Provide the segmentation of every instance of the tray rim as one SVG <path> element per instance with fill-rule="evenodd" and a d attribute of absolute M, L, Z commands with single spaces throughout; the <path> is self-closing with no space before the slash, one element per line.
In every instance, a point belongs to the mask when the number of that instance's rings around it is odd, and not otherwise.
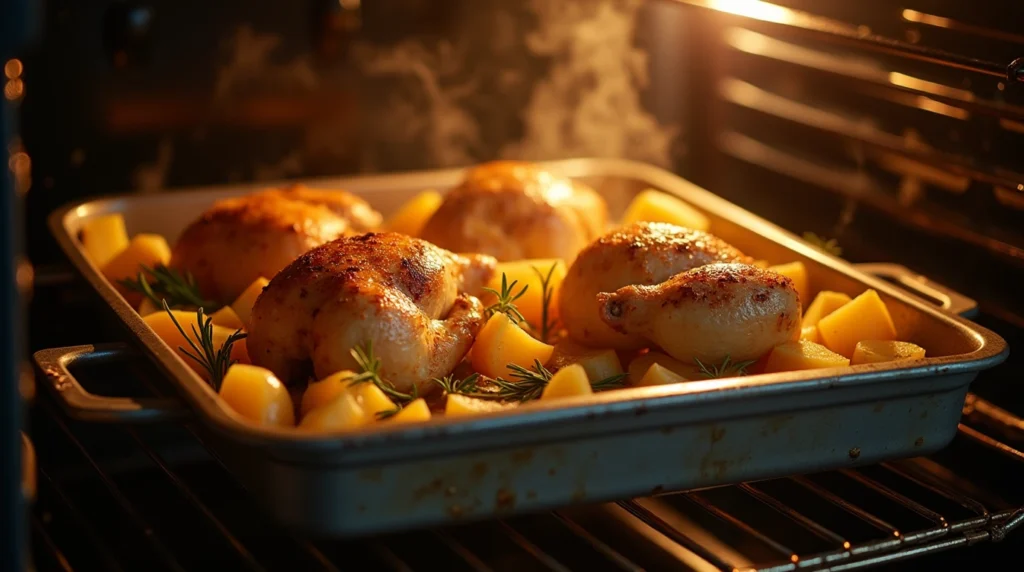
<path fill-rule="evenodd" d="M 786 230 L 660 167 L 624 159 L 583 158 L 539 162 L 535 164 L 574 178 L 608 176 L 629 177 L 671 194 L 690 193 L 701 195 L 700 201 L 730 211 L 729 221 L 746 226 L 766 238 L 818 264 L 826 265 L 861 283 L 972 336 L 980 346 L 967 354 L 926 358 L 908 368 L 874 364 L 843 368 L 774 373 L 720 380 L 695 381 L 673 386 L 627 388 L 586 397 L 535 403 L 515 409 L 460 419 L 436 417 L 427 422 L 400 426 L 372 426 L 353 431 L 330 433 L 311 433 L 293 429 L 255 426 L 221 403 L 215 392 L 150 328 L 85 255 L 68 222 L 95 212 L 117 212 L 117 202 L 174 200 L 184 194 L 228 196 L 275 185 L 300 183 L 327 188 L 358 187 L 369 196 L 428 178 L 458 178 L 469 167 L 461 168 L 350 176 L 295 179 L 241 184 L 186 187 L 157 195 L 109 194 L 72 202 L 52 212 L 48 220 L 51 231 L 76 270 L 114 312 L 154 364 L 168 376 L 205 423 L 235 439 L 255 445 L 287 447 L 290 451 L 324 453 L 363 450 L 373 447 L 404 446 L 426 439 L 473 437 L 495 433 L 505 435 L 507 446 L 518 446 L 520 439 L 507 439 L 513 427 L 525 435 L 530 431 L 585 419 L 623 415 L 633 416 L 753 397 L 769 397 L 874 384 L 888 381 L 930 378 L 947 374 L 974 372 L 996 365 L 1006 359 L 1009 349 L 1003 338 L 986 328 L 923 303 L 888 282 L 860 272 L 848 262 L 815 249 Z"/>

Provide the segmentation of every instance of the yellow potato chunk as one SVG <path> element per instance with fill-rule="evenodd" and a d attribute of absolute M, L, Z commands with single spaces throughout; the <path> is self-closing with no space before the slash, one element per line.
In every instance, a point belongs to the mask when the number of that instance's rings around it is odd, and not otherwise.
<path fill-rule="evenodd" d="M 304 416 L 310 411 L 326 404 L 348 389 L 348 380 L 355 375 L 352 371 L 345 370 L 330 375 L 321 380 L 309 383 L 300 402 L 300 415 Z"/>
<path fill-rule="evenodd" d="M 831 351 L 822 345 L 804 340 L 797 340 L 784 343 L 774 348 L 769 356 L 764 372 L 768 373 L 848 366 L 851 361 L 847 358 Z"/>
<path fill-rule="evenodd" d="M 565 262 L 559 259 L 529 259 L 499 263 L 488 287 L 497 291 L 501 290 L 502 274 L 506 276 L 508 284 L 517 281 L 512 291 L 517 294 L 525 285 L 527 289 L 522 297 L 515 301 L 516 306 L 527 321 L 533 326 L 533 330 L 539 331 L 542 323 L 543 296 L 542 277 L 546 277 L 554 265 L 549 285 L 553 292 L 549 308 L 549 323 L 557 318 L 559 289 L 567 271 Z M 496 299 L 493 294 L 488 294 L 483 300 L 485 304 L 493 303 Z"/>
<path fill-rule="evenodd" d="M 414 423 L 427 421 L 431 419 L 431 411 L 423 398 L 418 398 L 408 404 L 399 412 L 390 418 L 389 423 Z"/>
<path fill-rule="evenodd" d="M 352 393 L 344 391 L 334 399 L 323 405 L 312 410 L 303 417 L 299 425 L 300 429 L 311 431 L 336 431 L 351 430 L 367 425 L 374 420 L 373 416 L 367 413 L 359 404 L 356 398 Z"/>
<path fill-rule="evenodd" d="M 474 370 L 485 376 L 494 378 L 508 375 L 508 364 L 516 364 L 526 368 L 532 368 L 536 359 L 545 365 L 551 356 L 554 348 L 535 339 L 513 322 L 504 313 L 495 313 L 480 331 L 470 352 L 470 360 Z"/>
<path fill-rule="evenodd" d="M 121 214 L 110 214 L 97 217 L 84 222 L 81 229 L 81 240 L 87 255 L 97 268 L 102 268 L 129 245 L 129 240 L 124 220 Z"/>
<path fill-rule="evenodd" d="M 107 279 L 113 283 L 125 279 L 136 279 L 141 270 L 140 266 L 144 265 L 152 268 L 159 265 L 166 265 L 170 262 L 171 251 L 166 239 L 162 236 L 154 234 L 139 234 L 131 238 L 127 246 L 102 267 L 102 272 Z"/>
<path fill-rule="evenodd" d="M 214 324 L 234 330 L 244 329 L 246 327 L 231 306 L 224 306 L 210 316 Z"/>
<path fill-rule="evenodd" d="M 143 317 L 143 321 L 168 345 L 175 350 L 184 361 L 204 379 L 209 380 L 208 372 L 193 359 L 186 356 L 182 348 L 194 354 L 186 339 L 177 328 L 166 311 L 161 310 Z M 199 342 L 194 337 L 192 329 L 193 325 L 198 329 L 196 312 L 177 310 L 170 310 L 183 330 L 188 333 L 189 338 L 199 346 Z M 250 364 L 245 338 L 232 344 L 231 358 L 239 364 Z M 219 349 L 228 337 L 236 330 L 213 325 L 213 339 L 214 347 Z"/>
<path fill-rule="evenodd" d="M 292 427 L 295 423 L 293 404 L 287 389 L 268 369 L 251 365 L 237 364 L 230 367 L 223 380 L 219 393 L 220 397 L 238 414 L 260 425 Z"/>
<path fill-rule="evenodd" d="M 250 286 L 245 289 L 231 305 L 235 313 L 246 327 L 249 328 L 252 309 L 258 297 L 269 283 L 268 279 L 262 277 L 255 280 Z"/>
<path fill-rule="evenodd" d="M 642 386 L 650 386 L 672 384 L 688 381 L 687 380 L 665 367 L 657 363 L 652 363 L 637 385 Z"/>
<path fill-rule="evenodd" d="M 887 308 L 876 291 L 869 289 L 819 321 L 818 326 L 819 334 L 824 345 L 830 350 L 851 358 L 858 342 L 865 340 L 895 340 L 897 336 L 896 329 Z"/>
<path fill-rule="evenodd" d="M 554 374 L 545 387 L 541 396 L 540 400 L 548 400 L 566 397 L 589 395 L 594 394 L 586 371 L 581 365 L 575 364 L 561 369 Z"/>
<path fill-rule="evenodd" d="M 802 261 L 791 262 L 791 263 L 770 266 L 766 269 L 773 271 L 786 277 L 793 281 L 794 286 L 798 293 L 801 304 L 806 304 L 810 301 L 809 280 L 806 267 Z"/>
<path fill-rule="evenodd" d="M 582 366 L 591 382 L 599 381 L 623 373 L 623 369 L 620 358 L 614 350 L 590 348 L 579 344 L 571 340 L 565 339 L 556 344 L 550 361 L 549 369 L 558 370 L 573 364 L 578 364 Z"/>
<path fill-rule="evenodd" d="M 805 326 L 807 327 L 802 327 L 801 332 L 800 339 L 816 343 L 820 343 L 820 337 L 818 331 L 817 326 Z"/>
<path fill-rule="evenodd" d="M 630 224 L 634 222 L 665 222 L 688 228 L 705 231 L 710 228 L 710 220 L 702 213 L 684 201 L 670 194 L 651 189 L 639 193 L 631 202 L 623 215 L 623 224 Z"/>
<path fill-rule="evenodd" d="M 469 397 L 457 394 L 449 394 L 446 399 L 445 416 L 458 417 L 477 415 L 510 409 L 517 405 L 514 403 L 506 403 Z"/>
<path fill-rule="evenodd" d="M 377 419 L 378 414 L 387 411 L 395 409 L 396 405 L 378 386 L 371 382 L 364 382 L 349 386 L 348 391 L 352 393 L 360 405 L 372 419 Z"/>
<path fill-rule="evenodd" d="M 857 343 L 851 361 L 851 365 L 907 360 L 924 359 L 927 350 L 917 345 L 909 342 L 886 340 L 864 340 Z"/>
<path fill-rule="evenodd" d="M 402 205 L 398 211 L 394 213 L 384 225 L 384 230 L 402 233 L 414 237 L 418 236 L 423 227 L 443 201 L 442 195 L 434 190 L 427 190 L 419 193 Z"/>
<path fill-rule="evenodd" d="M 829 291 L 820 291 L 803 314 L 802 323 L 803 327 L 818 325 L 819 321 L 847 303 L 851 301 L 850 297 L 844 293 Z"/>
<path fill-rule="evenodd" d="M 628 371 L 630 380 L 633 385 L 640 385 L 651 366 L 656 363 L 688 381 L 706 379 L 698 366 L 682 362 L 663 353 L 654 351 L 650 351 L 635 358 L 630 362 Z"/>

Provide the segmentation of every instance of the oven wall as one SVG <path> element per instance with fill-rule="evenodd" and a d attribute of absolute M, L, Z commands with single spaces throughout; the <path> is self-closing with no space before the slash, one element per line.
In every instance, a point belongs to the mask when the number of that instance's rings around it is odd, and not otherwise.
<path fill-rule="evenodd" d="M 261 2 L 221 1 L 77 2 L 58 0 L 48 3 L 40 48 L 25 57 L 28 92 L 22 106 L 26 149 L 33 159 L 33 189 L 29 196 L 33 255 L 47 257 L 54 252 L 38 220 L 59 204 L 86 196 L 128 191 L 144 193 L 188 185 L 467 165 L 494 158 L 548 159 L 573 156 L 624 156 L 670 167 L 678 166 L 688 147 L 682 114 L 687 75 L 676 67 L 685 45 L 679 31 L 686 14 L 669 3 L 634 0 L 364 0 L 360 11 L 341 9 L 360 2 Z"/>

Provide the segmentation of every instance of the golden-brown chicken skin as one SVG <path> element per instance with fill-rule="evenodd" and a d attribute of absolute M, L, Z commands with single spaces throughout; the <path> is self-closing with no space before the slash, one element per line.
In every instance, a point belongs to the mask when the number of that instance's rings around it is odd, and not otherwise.
<path fill-rule="evenodd" d="M 676 359 L 692 363 L 699 360 L 707 364 L 720 362 L 727 356 L 734 362 L 758 359 L 778 344 L 798 339 L 800 334 L 801 312 L 798 294 L 790 279 L 774 272 L 748 265 L 715 263 L 683 272 L 657 285 L 633 285 L 622 288 L 613 293 L 598 294 L 601 316 L 608 325 L 621 333 L 657 346 Z"/>
<path fill-rule="evenodd" d="M 361 232 L 380 223 L 382 217 L 360 198 L 343 191 L 326 191 L 297 187 L 283 189 L 270 189 L 243 196 L 218 201 L 185 230 L 173 248 L 171 266 L 192 273 L 203 296 L 229 304 L 257 278 L 264 277 L 268 279 L 309 249 L 349 233 Z"/>
<path fill-rule="evenodd" d="M 342 370 L 357 370 L 350 349 L 370 343 L 382 364 L 381 375 L 402 391 L 410 391 L 415 384 L 423 394 L 434 388 L 429 380 L 449 374 L 467 353 L 484 322 L 483 307 L 474 294 L 480 292 L 495 270 L 496 260 L 486 255 L 459 256 L 419 239 L 388 232 L 344 237 L 310 250 L 277 274 L 255 302 L 247 343 L 252 363 L 268 368 L 288 384 L 304 381 L 311 375 L 319 379 Z"/>
<path fill-rule="evenodd" d="M 483 164 L 469 170 L 463 182 L 447 194 L 442 204 L 427 222 L 420 234 L 423 239 L 455 252 L 477 252 L 491 255 L 502 261 L 538 258 L 560 258 L 571 261 L 580 250 L 604 231 L 607 223 L 607 207 L 603 199 L 593 189 L 546 171 L 530 163 L 510 161 L 497 161 Z"/>
<path fill-rule="evenodd" d="M 571 266 L 561 286 L 559 298 L 560 315 L 570 337 L 579 343 L 593 347 L 612 348 L 620 350 L 634 350 L 646 347 L 646 340 L 618 332 L 607 325 L 601 316 L 597 295 L 602 292 L 611 292 L 628 285 L 651 285 L 660 283 L 681 272 L 715 262 L 749 262 L 753 260 L 722 240 L 710 234 L 665 223 L 638 222 L 622 227 L 603 236 L 582 251 Z"/>

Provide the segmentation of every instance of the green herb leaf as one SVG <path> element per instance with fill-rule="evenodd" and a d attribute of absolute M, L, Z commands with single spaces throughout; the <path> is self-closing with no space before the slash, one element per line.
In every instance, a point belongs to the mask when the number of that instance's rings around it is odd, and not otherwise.
<path fill-rule="evenodd" d="M 363 383 L 373 383 L 396 404 L 397 410 L 387 416 L 394 415 L 406 405 L 419 397 L 418 390 L 415 384 L 411 393 L 404 393 L 398 390 L 389 382 L 380 376 L 381 360 L 374 355 L 372 340 L 368 340 L 364 346 L 356 346 L 351 350 L 351 354 L 361 370 L 351 377 L 342 381 L 352 385 Z"/>
<path fill-rule="evenodd" d="M 843 252 L 836 239 L 826 239 L 812 232 L 803 232 L 803 240 L 820 250 L 837 257 L 841 256 Z"/>
<path fill-rule="evenodd" d="M 506 273 L 502 273 L 501 292 L 490 288 L 484 288 L 484 290 L 495 295 L 498 299 L 496 303 L 485 309 L 485 316 L 489 317 L 496 313 L 505 313 L 513 323 L 518 323 L 526 320 L 515 305 L 514 302 L 523 296 L 528 289 L 528 285 L 524 285 L 522 289 L 517 293 L 513 295 L 513 291 L 518 282 L 517 280 L 508 285 Z"/>
<path fill-rule="evenodd" d="M 550 319 L 551 314 L 550 310 L 550 306 L 553 299 L 554 289 L 551 285 L 551 280 L 558 263 L 557 261 L 549 269 L 546 275 L 541 272 L 536 266 L 530 266 L 540 279 L 542 288 L 542 312 L 540 328 L 540 341 L 547 343 L 549 335 L 555 328 L 556 324 L 554 320 Z"/>
<path fill-rule="evenodd" d="M 732 362 L 730 356 L 726 355 L 722 361 L 717 364 L 705 364 L 695 357 L 694 360 L 700 369 L 701 373 L 708 378 L 721 378 L 734 377 L 746 375 L 746 369 L 757 360 L 752 360 L 737 362 Z"/>
<path fill-rule="evenodd" d="M 247 334 L 239 329 L 229 336 L 219 348 L 215 347 L 213 336 L 213 327 L 212 318 L 204 315 L 204 311 L 201 306 L 196 310 L 198 329 L 194 323 L 191 328 L 191 336 L 185 331 L 175 317 L 166 300 L 161 300 L 160 304 L 170 317 L 173 323 L 189 345 L 192 350 L 179 346 L 180 350 L 188 357 L 204 368 L 209 373 L 209 382 L 215 391 L 219 391 L 224 377 L 231 365 L 236 362 L 230 358 L 234 343 L 246 338 Z"/>
<path fill-rule="evenodd" d="M 197 283 L 191 273 L 186 272 L 182 274 L 173 269 L 160 265 L 151 268 L 145 265 L 140 265 L 141 269 L 135 279 L 122 279 L 117 282 L 129 291 L 139 292 L 149 299 L 157 306 L 162 306 L 164 301 L 172 308 L 189 307 L 203 308 L 208 312 L 215 310 L 219 307 L 216 302 L 204 298 L 199 291 Z"/>

